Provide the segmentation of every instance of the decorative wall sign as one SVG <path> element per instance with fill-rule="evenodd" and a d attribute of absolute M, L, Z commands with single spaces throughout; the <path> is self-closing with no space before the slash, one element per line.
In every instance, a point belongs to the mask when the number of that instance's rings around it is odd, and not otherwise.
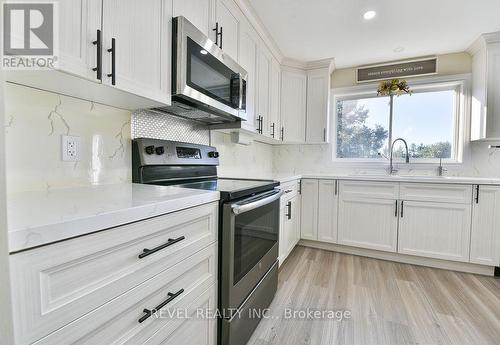
<path fill-rule="evenodd" d="M 407 78 L 428 75 L 437 74 L 437 57 L 432 58 L 388 64 L 361 67 L 357 69 L 357 82 L 360 83 L 376 81 L 403 77 Z"/>

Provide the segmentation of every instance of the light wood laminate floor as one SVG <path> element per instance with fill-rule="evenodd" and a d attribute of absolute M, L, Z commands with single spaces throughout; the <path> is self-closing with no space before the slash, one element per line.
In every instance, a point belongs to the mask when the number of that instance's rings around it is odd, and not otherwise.
<path fill-rule="evenodd" d="M 248 345 L 299 345 L 303 344 L 318 345 L 353 345 L 418 344 L 425 345 L 440 344 L 459 345 L 463 344 L 478 345 L 500 344 L 500 280 L 492 277 L 487 277 L 410 265 L 331 252 L 298 246 L 293 252 L 280 270 L 278 292 L 270 308 L 270 317 L 261 321 Z M 292 310 L 346 310 L 352 313 L 351 317 L 343 319 L 286 319 L 285 308 Z"/>

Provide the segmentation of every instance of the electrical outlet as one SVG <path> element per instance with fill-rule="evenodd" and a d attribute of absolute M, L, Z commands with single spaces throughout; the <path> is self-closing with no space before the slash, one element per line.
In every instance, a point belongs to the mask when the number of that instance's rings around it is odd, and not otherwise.
<path fill-rule="evenodd" d="M 62 136 L 62 160 L 65 161 L 80 161 L 80 137 L 76 136 Z"/>

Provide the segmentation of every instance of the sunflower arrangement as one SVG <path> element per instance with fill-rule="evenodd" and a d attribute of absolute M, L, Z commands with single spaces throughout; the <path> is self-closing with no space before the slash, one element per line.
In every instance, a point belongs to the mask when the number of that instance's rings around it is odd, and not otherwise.
<path fill-rule="evenodd" d="M 412 92 L 406 80 L 394 79 L 380 82 L 379 87 L 377 91 L 378 96 L 390 96 L 395 95 L 399 96 L 405 94 L 411 94 Z"/>

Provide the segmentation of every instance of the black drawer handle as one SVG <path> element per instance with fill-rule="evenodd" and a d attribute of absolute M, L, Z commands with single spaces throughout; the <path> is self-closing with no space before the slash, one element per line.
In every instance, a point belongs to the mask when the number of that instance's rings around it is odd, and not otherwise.
<path fill-rule="evenodd" d="M 185 239 L 185 236 L 182 236 L 176 239 L 168 239 L 168 242 L 153 249 L 149 249 L 145 248 L 141 254 L 139 254 L 138 258 L 141 259 L 166 248 Z"/>
<path fill-rule="evenodd" d="M 137 321 L 140 323 L 144 322 L 146 320 L 152 315 L 172 301 L 184 292 L 184 289 L 180 289 L 177 293 L 173 294 L 174 293 L 168 293 L 168 299 L 167 299 L 155 308 L 153 310 L 145 309 L 143 311 L 145 314 Z"/>

